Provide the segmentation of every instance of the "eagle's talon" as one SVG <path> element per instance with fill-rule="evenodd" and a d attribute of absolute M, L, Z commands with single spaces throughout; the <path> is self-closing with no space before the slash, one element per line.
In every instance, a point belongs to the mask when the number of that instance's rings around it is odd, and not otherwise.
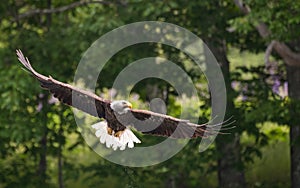
<path fill-rule="evenodd" d="M 108 127 L 107 128 L 107 133 L 110 135 L 114 134 L 113 133 L 113 132 L 112 128 Z"/>
<path fill-rule="evenodd" d="M 125 131 L 119 131 L 115 133 L 114 136 L 120 138 L 120 137 L 123 133 Z"/>

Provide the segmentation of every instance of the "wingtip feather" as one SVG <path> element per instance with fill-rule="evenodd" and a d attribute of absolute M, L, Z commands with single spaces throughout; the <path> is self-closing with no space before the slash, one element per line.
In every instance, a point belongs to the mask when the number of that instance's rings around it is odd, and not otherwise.
<path fill-rule="evenodd" d="M 35 72 L 30 63 L 29 59 L 26 57 L 24 55 L 20 49 L 18 49 L 17 48 L 16 53 L 18 57 L 19 62 L 21 62 L 23 66 L 27 69 L 32 73 L 35 74 Z"/>

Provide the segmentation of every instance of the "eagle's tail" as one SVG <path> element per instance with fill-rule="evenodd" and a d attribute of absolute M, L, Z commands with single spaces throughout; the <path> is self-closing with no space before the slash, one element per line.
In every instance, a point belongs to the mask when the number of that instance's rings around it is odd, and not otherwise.
<path fill-rule="evenodd" d="M 112 148 L 116 151 L 119 147 L 121 149 L 119 150 L 124 150 L 126 147 L 127 144 L 128 148 L 132 148 L 134 147 L 134 143 L 141 143 L 141 142 L 133 133 L 129 128 L 127 128 L 121 133 L 119 137 L 116 137 L 112 135 L 108 134 L 107 127 L 108 129 L 107 123 L 106 121 L 102 121 L 98 123 L 97 123 L 91 126 L 96 130 L 95 135 L 100 139 L 100 143 L 105 144 L 107 148 Z"/>

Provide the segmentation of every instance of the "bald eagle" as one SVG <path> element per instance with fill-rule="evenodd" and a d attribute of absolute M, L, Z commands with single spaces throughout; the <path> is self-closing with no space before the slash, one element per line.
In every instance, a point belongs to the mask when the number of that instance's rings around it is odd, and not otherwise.
<path fill-rule="evenodd" d="M 41 87 L 50 91 L 57 99 L 63 103 L 78 109 L 93 116 L 98 117 L 105 120 L 91 126 L 95 130 L 95 134 L 99 139 L 101 143 L 106 145 L 109 148 L 124 150 L 126 147 L 133 148 L 135 143 L 141 143 L 141 142 L 130 129 L 132 127 L 145 134 L 175 138 L 192 138 L 203 137 L 204 135 L 210 135 L 219 133 L 218 129 L 208 128 L 208 123 L 200 125 L 192 123 L 187 120 L 178 119 L 170 116 L 145 110 L 132 109 L 132 104 L 124 100 L 112 101 L 101 98 L 93 93 L 85 91 L 54 79 L 51 76 L 47 77 L 35 71 L 31 65 L 27 57 L 25 58 L 21 50 L 16 50 L 16 52 L 18 59 L 24 66 L 40 83 Z M 72 100 L 76 99 L 76 102 Z"/>

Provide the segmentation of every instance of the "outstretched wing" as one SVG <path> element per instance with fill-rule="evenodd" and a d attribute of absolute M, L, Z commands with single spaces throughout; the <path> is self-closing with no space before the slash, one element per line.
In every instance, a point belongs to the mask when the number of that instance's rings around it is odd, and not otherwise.
<path fill-rule="evenodd" d="M 192 138 L 209 136 L 218 133 L 217 129 L 208 128 L 208 124 L 199 125 L 192 123 L 187 120 L 178 119 L 170 116 L 144 110 L 139 110 L 133 109 L 131 111 L 133 116 L 135 120 L 130 120 L 133 127 L 137 130 L 145 134 L 148 134 L 160 136 L 164 136 L 174 138 Z"/>
<path fill-rule="evenodd" d="M 91 115 L 96 117 L 105 118 L 105 108 L 109 105 L 110 101 L 105 100 L 99 97 L 93 93 L 81 90 L 72 86 L 68 84 L 63 83 L 52 78 L 51 76 L 47 77 L 35 71 L 32 67 L 27 57 L 25 58 L 21 50 L 16 50 L 17 55 L 19 60 L 25 67 L 27 69 L 38 79 L 40 83 L 42 88 L 49 90 L 52 94 L 62 102 L 66 104 L 74 107 Z"/>

